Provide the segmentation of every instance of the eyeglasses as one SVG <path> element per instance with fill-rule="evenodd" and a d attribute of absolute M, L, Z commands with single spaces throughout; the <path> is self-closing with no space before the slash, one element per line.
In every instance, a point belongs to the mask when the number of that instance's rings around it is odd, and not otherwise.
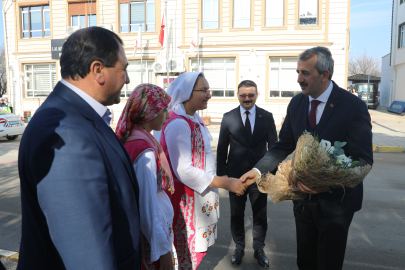
<path fill-rule="evenodd" d="M 256 94 L 252 94 L 252 93 L 247 95 L 245 94 L 240 94 L 239 97 L 243 99 L 245 99 L 247 97 L 251 98 L 255 97 Z"/>
<path fill-rule="evenodd" d="M 193 91 L 199 91 L 204 92 L 204 93 L 206 96 L 211 93 L 211 90 L 206 88 L 202 89 L 193 89 Z"/>

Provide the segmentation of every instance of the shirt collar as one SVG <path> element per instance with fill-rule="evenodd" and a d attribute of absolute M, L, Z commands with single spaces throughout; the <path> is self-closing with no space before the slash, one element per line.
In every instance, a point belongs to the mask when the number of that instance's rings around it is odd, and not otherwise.
<path fill-rule="evenodd" d="M 318 100 L 324 103 L 326 103 L 330 95 L 333 88 L 333 84 L 331 80 L 330 84 L 324 93 L 322 94 L 317 98 L 314 100 Z M 308 98 L 309 96 L 309 102 L 310 102 L 315 99 L 313 98 L 309 95 Z"/>
<path fill-rule="evenodd" d="M 63 79 L 61 79 L 60 82 L 62 83 L 73 91 L 77 94 L 89 104 L 97 113 L 101 117 L 103 117 L 107 110 L 107 108 L 103 105 L 97 101 L 89 95 L 80 89 L 68 82 Z"/>
<path fill-rule="evenodd" d="M 251 115 L 254 115 L 255 114 L 256 106 L 255 104 L 249 111 Z M 246 111 L 240 104 L 240 110 L 242 116 Z"/>

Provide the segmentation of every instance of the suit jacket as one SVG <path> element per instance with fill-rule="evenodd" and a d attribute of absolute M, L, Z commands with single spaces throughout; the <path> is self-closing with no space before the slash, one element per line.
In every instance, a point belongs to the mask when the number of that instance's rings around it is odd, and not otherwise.
<path fill-rule="evenodd" d="M 350 156 L 355 160 L 362 159 L 372 166 L 373 162 L 372 137 L 370 117 L 366 104 L 362 100 L 345 90 L 339 87 L 333 81 L 333 88 L 325 107 L 324 111 L 314 133 L 319 136 L 319 140 L 324 139 L 330 141 L 333 145 L 334 141 L 347 142 L 347 146 L 343 147 L 346 156 Z M 309 98 L 301 93 L 293 97 L 287 108 L 287 114 L 279 135 L 279 140 L 266 154 L 258 163 L 255 167 L 262 173 L 272 170 L 290 154 L 295 150 L 296 144 L 299 137 L 307 130 L 309 103 Z M 363 185 L 362 183 L 354 188 L 332 188 L 332 192 L 320 193 L 320 204 L 321 210 L 325 216 L 334 217 L 361 210 L 363 194 Z"/>
<path fill-rule="evenodd" d="M 217 176 L 227 175 L 233 177 L 239 178 L 245 173 L 247 169 L 251 169 L 265 154 L 270 147 L 277 141 L 277 133 L 272 114 L 269 112 L 256 106 L 255 124 L 253 133 L 250 142 L 241 117 L 240 106 L 238 107 L 227 113 L 223 117 L 221 125 L 217 150 Z M 228 146 L 230 146 L 229 153 L 228 152 Z"/>
<path fill-rule="evenodd" d="M 114 133 L 88 103 L 66 86 L 59 82 L 46 100 L 36 112 L 23 134 L 19 152 L 19 171 L 21 186 L 22 220 L 22 233 L 18 269 L 99 269 L 140 269 L 139 250 L 140 228 L 138 202 L 138 185 L 131 161 L 125 149 Z"/>

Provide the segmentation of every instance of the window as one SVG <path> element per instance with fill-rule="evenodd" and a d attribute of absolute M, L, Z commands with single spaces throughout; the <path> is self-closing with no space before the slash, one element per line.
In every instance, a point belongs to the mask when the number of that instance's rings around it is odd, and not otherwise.
<path fill-rule="evenodd" d="M 91 2 L 75 3 L 70 3 L 69 5 L 70 25 L 73 26 L 78 26 L 81 28 L 92 26 L 96 26 L 97 24 L 97 17 L 96 13 L 97 13 L 96 1 Z"/>
<path fill-rule="evenodd" d="M 129 84 L 125 84 L 121 92 L 121 97 L 124 98 L 128 98 L 130 94 L 131 94 L 135 87 L 141 84 L 141 62 L 140 60 L 137 60 L 133 61 L 129 61 L 128 64 L 129 64 L 127 68 L 128 75 L 130 79 L 130 83 Z M 150 83 L 154 84 L 154 78 L 153 65 L 154 61 L 148 60 L 143 60 L 142 63 L 143 71 L 142 82 L 145 83 Z"/>
<path fill-rule="evenodd" d="M 274 27 L 283 26 L 284 24 L 284 0 L 266 0 L 266 13 L 265 26 L 268 27 Z"/>
<path fill-rule="evenodd" d="M 405 24 L 403 24 L 399 26 L 399 33 L 400 31 L 399 36 L 399 48 L 401 48 L 405 46 Z"/>
<path fill-rule="evenodd" d="M 22 15 L 22 38 L 37 38 L 50 37 L 50 12 L 49 5 L 45 5 L 47 6 L 21 7 Z"/>
<path fill-rule="evenodd" d="M 290 98 L 302 92 L 299 85 L 297 82 L 297 78 L 298 76 L 296 72 L 298 58 L 275 58 L 271 57 L 269 61 L 270 61 L 269 80 L 269 97 L 274 98 Z"/>
<path fill-rule="evenodd" d="M 121 33 L 136 32 L 138 31 L 140 24 L 142 24 L 142 31 L 155 31 L 155 0 L 131 1 L 120 0 L 127 3 L 120 3 L 120 17 Z"/>
<path fill-rule="evenodd" d="M 400 4 L 403 4 L 405 0 L 400 0 Z"/>
<path fill-rule="evenodd" d="M 56 78 L 56 63 L 47 64 L 49 63 L 44 64 L 25 64 L 24 67 L 26 82 L 27 80 L 26 87 L 26 98 L 39 98 L 48 96 L 55 86 L 57 81 Z"/>
<path fill-rule="evenodd" d="M 236 68 L 235 59 L 229 58 L 207 58 L 203 59 L 200 59 L 200 71 L 205 73 L 204 74 L 209 83 L 211 89 L 213 97 L 234 97 L 235 93 L 236 83 L 235 85 L 236 77 Z M 197 72 L 198 70 L 197 59 L 191 59 L 191 67 L 192 71 Z"/>
<path fill-rule="evenodd" d="M 299 25 L 302 26 L 316 26 L 318 23 L 317 15 L 318 13 L 318 0 L 299 0 Z"/>
<path fill-rule="evenodd" d="M 250 0 L 232 0 L 234 1 L 233 10 L 233 27 L 236 28 L 244 28 L 251 27 L 251 22 L 250 18 L 251 12 L 251 5 Z"/>
<path fill-rule="evenodd" d="M 202 11 L 203 9 L 202 29 L 218 29 L 219 27 L 219 0 L 203 0 L 203 6 Z"/>

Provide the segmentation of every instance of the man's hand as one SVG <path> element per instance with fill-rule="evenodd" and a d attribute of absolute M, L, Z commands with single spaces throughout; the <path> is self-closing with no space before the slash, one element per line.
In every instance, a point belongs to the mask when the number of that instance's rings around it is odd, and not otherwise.
<path fill-rule="evenodd" d="M 159 261 L 160 259 L 160 266 L 159 270 L 174 270 L 173 256 L 172 251 L 169 251 L 169 252 L 161 256 L 160 255 Z"/>
<path fill-rule="evenodd" d="M 246 189 L 246 185 L 239 179 L 235 178 L 228 178 L 229 181 L 227 187 L 224 189 L 228 189 L 227 190 L 235 193 L 239 195 L 243 195 Z"/>
<path fill-rule="evenodd" d="M 321 186 L 310 188 L 305 185 L 300 181 L 297 182 L 297 187 L 299 191 L 304 193 L 311 194 L 316 194 L 325 192 L 329 192 L 330 191 L 330 187 L 328 186 Z"/>
<path fill-rule="evenodd" d="M 253 169 L 246 173 L 240 178 L 243 183 L 244 183 L 246 187 L 256 182 L 259 178 L 259 174 L 257 170 L 255 169 Z"/>

